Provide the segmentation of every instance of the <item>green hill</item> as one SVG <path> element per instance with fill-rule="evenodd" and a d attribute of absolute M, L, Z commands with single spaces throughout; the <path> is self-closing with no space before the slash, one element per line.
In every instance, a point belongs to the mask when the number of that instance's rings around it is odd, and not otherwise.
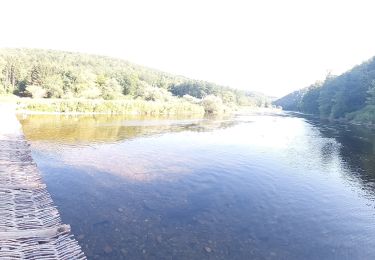
<path fill-rule="evenodd" d="M 275 101 L 274 104 L 282 107 L 286 110 L 290 110 L 319 115 L 320 117 L 330 119 L 344 119 L 356 122 L 375 124 L 375 57 L 365 62 L 338 76 L 333 76 L 329 75 L 324 82 L 319 82 L 301 90 L 292 93 Z"/>
<path fill-rule="evenodd" d="M 68 100 L 72 99 L 127 100 L 138 100 L 160 102 L 176 102 L 180 99 L 188 103 L 198 104 L 207 97 L 212 98 L 208 101 L 218 101 L 229 107 L 238 106 L 266 106 L 271 104 L 266 96 L 253 92 L 247 92 L 209 82 L 191 79 L 163 72 L 134 64 L 124 60 L 101 56 L 59 51 L 34 49 L 0 49 L 0 94 L 11 93 L 21 97 L 60 99 Z"/>

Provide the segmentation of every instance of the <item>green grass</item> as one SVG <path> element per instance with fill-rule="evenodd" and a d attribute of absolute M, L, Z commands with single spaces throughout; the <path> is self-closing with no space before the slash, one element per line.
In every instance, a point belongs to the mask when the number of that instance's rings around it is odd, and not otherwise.
<path fill-rule="evenodd" d="M 20 110 L 49 113 L 89 113 L 112 114 L 126 114 L 149 115 L 163 115 L 186 114 L 204 114 L 204 108 L 200 105 L 187 102 L 181 99 L 177 99 L 169 102 L 159 101 L 131 100 L 124 99 L 118 100 L 101 100 L 79 99 L 36 99 L 22 98 L 17 101 Z"/>

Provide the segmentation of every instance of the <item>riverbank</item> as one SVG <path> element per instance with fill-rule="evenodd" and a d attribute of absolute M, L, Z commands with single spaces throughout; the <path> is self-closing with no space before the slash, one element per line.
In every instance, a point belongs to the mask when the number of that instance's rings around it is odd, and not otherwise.
<path fill-rule="evenodd" d="M 197 104 L 193 104 L 182 100 L 167 102 L 124 99 L 116 100 L 103 100 L 97 99 L 93 100 L 85 99 L 25 99 L 21 98 L 17 102 L 19 106 L 17 111 L 25 113 L 59 113 L 82 114 L 119 114 L 142 115 L 157 115 L 164 114 L 168 115 L 177 114 L 204 114 L 204 108 Z"/>
<path fill-rule="evenodd" d="M 17 113 L 35 115 L 33 114 L 52 115 L 112 115 L 147 116 L 184 116 L 225 115 L 242 115 L 258 113 L 278 113 L 282 110 L 276 108 L 270 107 L 238 106 L 229 106 L 221 103 L 221 101 L 215 104 L 214 100 L 208 99 L 203 102 L 189 102 L 182 98 L 177 98 L 170 101 L 150 101 L 139 99 L 120 99 L 114 100 L 92 99 L 53 99 L 41 98 L 37 99 L 31 98 L 22 98 L 12 95 L 0 96 L 0 103 L 10 104 L 14 105 Z"/>

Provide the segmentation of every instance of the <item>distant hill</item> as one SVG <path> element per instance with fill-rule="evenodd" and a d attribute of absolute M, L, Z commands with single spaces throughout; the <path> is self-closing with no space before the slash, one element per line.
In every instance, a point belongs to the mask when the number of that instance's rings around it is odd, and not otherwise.
<path fill-rule="evenodd" d="M 201 99 L 209 95 L 214 95 L 221 98 L 224 104 L 255 106 L 266 106 L 271 103 L 265 95 L 253 92 L 247 92 L 209 82 L 191 79 L 137 65 L 124 60 L 101 56 L 51 50 L 31 49 L 0 49 L 0 93 L 12 93 L 22 97 L 26 96 L 38 98 L 57 98 L 118 99 L 126 98 L 148 100 L 158 100 L 167 101 L 172 98 L 183 97 L 187 100 Z"/>
<path fill-rule="evenodd" d="M 304 94 L 306 93 L 306 89 L 302 89 L 293 92 L 281 98 L 274 101 L 273 103 L 278 106 L 281 106 L 284 110 L 293 111 L 300 111 L 299 106 Z"/>
<path fill-rule="evenodd" d="M 375 123 L 375 57 L 338 76 L 327 76 L 326 80 L 322 82 L 318 82 L 308 87 L 289 94 L 275 101 L 274 104 L 282 107 L 286 110 L 296 111 L 318 115 L 323 118 L 334 119 L 344 119 L 364 123 Z"/>

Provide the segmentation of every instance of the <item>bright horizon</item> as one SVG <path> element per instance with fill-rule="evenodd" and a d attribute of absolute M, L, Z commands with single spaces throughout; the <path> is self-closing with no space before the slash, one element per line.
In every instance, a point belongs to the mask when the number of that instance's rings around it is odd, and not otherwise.
<path fill-rule="evenodd" d="M 53 49 L 111 56 L 156 69 L 197 79 L 205 80 L 236 88 L 262 92 L 268 95 L 281 96 L 323 79 L 328 72 L 339 74 L 375 55 L 375 37 L 372 33 L 375 17 L 373 13 L 375 5 L 370 1 L 292 1 L 209 1 L 186 0 L 176 1 L 169 0 L 155 1 L 94 1 L 2 0 L 0 6 L 3 11 L 0 17 L 1 36 L 0 47 L 16 48 L 20 47 Z"/>

